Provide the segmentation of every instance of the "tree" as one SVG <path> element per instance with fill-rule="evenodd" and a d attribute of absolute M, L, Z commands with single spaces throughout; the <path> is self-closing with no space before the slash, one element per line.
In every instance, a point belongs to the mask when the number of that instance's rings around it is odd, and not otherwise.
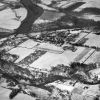
<path fill-rule="evenodd" d="M 20 89 L 13 89 L 9 96 L 10 99 L 12 99 L 22 90 Z"/>

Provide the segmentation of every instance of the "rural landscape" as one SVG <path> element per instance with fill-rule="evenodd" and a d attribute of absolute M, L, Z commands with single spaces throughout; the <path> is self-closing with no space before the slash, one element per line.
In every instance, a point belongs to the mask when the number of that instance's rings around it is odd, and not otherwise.
<path fill-rule="evenodd" d="M 38 15 L 38 19 L 34 17 L 34 22 L 31 21 L 31 12 L 27 10 L 27 5 L 20 5 L 21 7 L 19 9 L 19 4 L 15 7 L 16 3 L 13 4 L 14 0 L 2 0 L 0 3 L 0 45 L 0 100 L 59 100 L 100 100 L 100 1 L 98 0 L 31 0 L 33 4 L 35 4 L 34 8 L 34 12 L 33 16 Z M 7 6 L 11 4 L 9 7 L 5 8 L 5 3 Z M 39 16 L 37 11 L 40 11 Z M 13 9 L 13 12 L 10 10 Z M 16 20 L 16 16 L 18 17 Z"/>

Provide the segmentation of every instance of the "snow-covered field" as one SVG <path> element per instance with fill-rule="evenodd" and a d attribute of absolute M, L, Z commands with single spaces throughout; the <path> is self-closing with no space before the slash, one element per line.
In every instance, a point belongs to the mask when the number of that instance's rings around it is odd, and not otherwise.
<path fill-rule="evenodd" d="M 42 2 L 43 3 L 47 5 L 52 4 L 50 3 L 54 0 L 41 0 Z"/>
<path fill-rule="evenodd" d="M 61 47 L 58 47 L 52 44 L 46 43 L 42 43 L 37 47 L 39 48 L 48 49 L 48 51 L 51 50 L 56 52 L 57 51 L 63 51 Z"/>
<path fill-rule="evenodd" d="M 11 90 L 0 87 L 0 100 L 10 100 L 9 97 L 10 92 L 11 94 Z M 32 97 L 22 93 L 20 93 L 14 98 L 12 99 L 15 100 L 34 100 L 36 99 Z"/>
<path fill-rule="evenodd" d="M 64 84 L 54 83 L 56 82 L 52 83 L 49 85 L 54 86 L 62 90 L 62 91 L 66 90 L 65 91 L 73 92 L 72 91 L 74 88 L 74 86 Z"/>
<path fill-rule="evenodd" d="M 17 47 L 13 49 L 8 52 L 8 53 L 18 55 L 20 57 L 14 62 L 17 63 L 26 57 L 30 54 L 34 52 L 36 50 L 30 49 L 19 47 Z"/>
<path fill-rule="evenodd" d="M 50 70 L 51 68 L 51 66 L 55 66 L 59 64 L 61 64 L 68 65 L 69 63 L 69 61 L 67 57 L 64 53 L 62 54 L 56 54 L 47 52 L 47 53 L 42 56 L 37 60 L 33 62 L 30 66 L 31 67 L 42 69 L 45 69 Z"/>
<path fill-rule="evenodd" d="M 88 54 L 91 49 L 89 48 L 84 48 L 84 50 L 76 57 L 74 61 L 78 62 L 87 54 Z"/>
<path fill-rule="evenodd" d="M 42 48 L 44 50 L 46 49 L 48 52 L 43 55 L 39 57 L 36 61 L 33 62 L 28 66 L 41 69 L 46 69 L 50 70 L 51 68 L 51 66 L 55 66 L 59 64 L 69 65 L 71 62 L 76 61 L 76 58 L 80 58 L 80 57 L 78 56 L 82 56 L 81 58 L 82 59 L 83 56 L 85 55 L 84 53 L 85 52 L 84 49 L 86 48 L 82 47 L 77 47 L 77 50 L 74 52 L 70 51 L 72 50 L 67 50 L 63 52 L 62 51 L 62 49 L 59 47 L 57 47 L 51 44 L 52 45 L 44 43 L 43 43 L 39 45 L 39 48 L 37 45 L 37 48 L 33 48 L 30 47 L 33 47 L 34 46 L 34 42 L 33 44 L 28 46 L 28 43 L 30 43 L 30 40 L 25 42 L 22 44 L 22 48 L 21 46 L 19 47 L 14 48 L 7 53 L 18 55 L 20 57 L 14 62 L 16 63 L 20 62 L 22 60 L 26 57 L 30 55 L 32 53 L 37 49 Z M 59 52 L 61 51 L 62 52 L 62 53 L 57 53 Z M 27 48 L 26 46 L 25 44 L 27 43 Z M 28 47 L 29 47 L 31 48 L 30 50 Z M 53 51 L 51 52 L 48 51 Z M 83 54 L 84 54 L 84 55 L 80 55 Z"/>
<path fill-rule="evenodd" d="M 78 57 L 78 55 L 82 52 L 84 52 L 84 47 L 77 47 L 77 50 L 74 52 L 67 50 L 64 52 L 64 54 L 67 58 L 69 62 L 70 63 L 74 61 L 75 61 L 76 57 Z"/>
<path fill-rule="evenodd" d="M 86 38 L 88 38 L 88 39 L 85 43 L 85 45 L 93 46 L 100 47 L 100 36 L 98 35 L 93 34 L 89 34 Z"/>
<path fill-rule="evenodd" d="M 86 61 L 87 61 L 88 58 L 89 60 L 89 56 L 90 58 L 92 54 L 96 52 L 94 51 L 96 50 L 92 49 L 80 60 L 80 63 L 82 63 Z"/>
<path fill-rule="evenodd" d="M 38 44 L 39 43 L 34 41 L 30 39 L 28 40 L 23 43 L 17 46 L 25 48 L 27 48 L 31 49 L 32 48 Z"/>
<path fill-rule="evenodd" d="M 81 39 L 88 35 L 88 33 L 84 32 L 71 32 L 72 34 L 75 33 L 79 33 L 79 35 L 75 41 L 76 42 L 80 41 Z"/>
<path fill-rule="evenodd" d="M 11 30 L 16 29 L 20 26 L 21 22 L 21 21 L 25 19 L 27 15 L 27 10 L 24 8 L 17 9 L 13 10 L 11 8 L 7 7 L 6 9 L 0 11 L 0 28 L 10 29 Z M 4 4 L 0 3 L 0 7 L 2 6 L 6 6 Z M 20 16 L 20 18 L 16 17 L 19 16 Z"/>
<path fill-rule="evenodd" d="M 100 62 L 100 52 L 98 51 L 97 53 L 97 51 L 85 62 L 86 64 L 91 63 Z"/>

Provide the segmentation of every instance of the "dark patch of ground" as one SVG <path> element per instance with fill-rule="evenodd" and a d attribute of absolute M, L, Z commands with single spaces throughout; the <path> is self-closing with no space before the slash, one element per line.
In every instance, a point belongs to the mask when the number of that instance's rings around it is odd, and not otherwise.
<path fill-rule="evenodd" d="M 89 13 L 97 15 L 100 15 L 100 9 L 99 8 L 95 8 L 89 7 L 91 8 L 85 8 L 79 13 L 83 13 L 81 14 L 85 13 Z"/>

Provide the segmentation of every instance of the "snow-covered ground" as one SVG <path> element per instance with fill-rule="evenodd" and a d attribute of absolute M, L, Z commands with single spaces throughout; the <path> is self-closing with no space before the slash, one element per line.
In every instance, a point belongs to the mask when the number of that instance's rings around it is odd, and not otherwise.
<path fill-rule="evenodd" d="M 64 54 L 67 58 L 70 63 L 74 61 L 75 61 L 76 57 L 78 57 L 78 55 L 82 52 L 84 52 L 84 47 L 77 47 L 77 50 L 74 52 L 73 52 L 70 50 L 66 50 L 64 53 Z"/>
<path fill-rule="evenodd" d="M 26 9 L 22 7 L 18 9 L 13 10 L 9 7 L 8 7 L 5 9 L 0 11 L 0 28 L 8 29 L 12 30 L 16 29 L 20 26 L 21 22 L 21 21 L 25 19 L 27 15 L 27 10 Z M 0 3 L 1 8 L 2 6 L 6 6 L 4 4 Z M 17 17 L 18 15 L 19 17 L 20 18 Z"/>
<path fill-rule="evenodd" d="M 93 46 L 100 47 L 100 36 L 98 35 L 93 34 L 89 34 L 86 38 L 88 38 L 88 39 L 85 43 L 85 45 Z"/>
<path fill-rule="evenodd" d="M 80 59 L 81 61 L 84 57 L 85 56 L 91 51 L 91 48 L 84 48 L 84 50 L 76 57 L 74 61 L 76 62 L 80 62 Z"/>
<path fill-rule="evenodd" d="M 38 18 L 40 19 L 38 19 L 33 23 L 35 24 L 39 24 L 44 23 L 53 22 L 49 20 L 45 20 Z"/>
<path fill-rule="evenodd" d="M 72 91 L 74 88 L 74 86 L 63 84 L 56 83 L 54 82 L 55 83 L 51 83 L 48 85 L 55 86 L 57 88 L 61 89 L 62 91 L 66 90 L 65 91 L 73 92 Z"/>
<path fill-rule="evenodd" d="M 61 54 L 57 54 L 48 52 L 42 56 L 37 60 L 33 62 L 30 66 L 31 67 L 42 69 L 45 69 L 50 70 L 51 68 L 51 66 L 56 66 L 57 64 L 61 64 L 68 65 L 75 60 L 75 58 L 85 49 L 82 47 L 78 47 L 80 48 L 77 48 L 76 52 L 72 52 L 71 50 L 67 50 Z"/>
<path fill-rule="evenodd" d="M 58 47 L 52 44 L 46 43 L 42 43 L 37 47 L 46 49 L 51 50 L 54 51 L 52 50 L 57 51 L 63 51 L 61 47 Z"/>
<path fill-rule="evenodd" d="M 16 17 L 14 12 L 9 8 L 1 11 L 0 12 L 0 28 L 11 29 L 11 30 L 15 29 L 19 27 L 21 23 L 21 21 L 18 21 Z"/>
<path fill-rule="evenodd" d="M 91 58 L 91 55 L 95 53 L 95 51 L 96 50 L 92 49 L 85 55 L 84 56 L 80 61 L 80 63 L 82 63 L 86 61 L 87 61 L 87 58 L 88 60 L 90 56 Z"/>
<path fill-rule="evenodd" d="M 83 2 L 87 2 L 73 11 L 76 11 L 78 12 L 84 9 L 85 8 L 93 7 L 98 8 L 100 8 L 100 0 L 82 0 Z"/>
<path fill-rule="evenodd" d="M 17 47 L 13 49 L 8 52 L 8 53 L 18 55 L 20 57 L 14 62 L 17 63 L 26 57 L 30 54 L 34 52 L 36 50 L 30 49 L 19 47 Z"/>
<path fill-rule="evenodd" d="M 34 41 L 30 39 L 28 40 L 23 43 L 17 46 L 21 47 L 26 48 L 27 48 L 31 49 L 39 43 Z"/>
<path fill-rule="evenodd" d="M 50 70 L 52 66 L 57 66 L 55 65 L 61 64 L 68 65 L 69 63 L 69 61 L 66 55 L 62 54 L 56 54 L 47 52 L 47 53 L 42 56 L 37 60 L 33 62 L 30 66 L 31 67 L 42 69 L 45 69 Z"/>
<path fill-rule="evenodd" d="M 11 90 L 0 87 L 0 100 L 10 100 L 9 97 L 10 92 L 11 94 Z M 15 100 L 34 100 L 36 99 L 32 97 L 22 93 L 20 93 L 14 98 L 12 99 Z"/>
<path fill-rule="evenodd" d="M 98 62 L 96 63 L 100 62 L 100 52 L 98 51 L 97 51 L 84 63 L 88 64 L 89 63 L 93 63 Z"/>
<path fill-rule="evenodd" d="M 86 38 L 84 37 L 88 35 L 88 33 L 82 32 L 81 32 L 75 42 L 77 42 L 84 38 Z"/>
<path fill-rule="evenodd" d="M 41 0 L 42 2 L 43 3 L 47 5 L 52 4 L 50 3 L 54 0 Z"/>

